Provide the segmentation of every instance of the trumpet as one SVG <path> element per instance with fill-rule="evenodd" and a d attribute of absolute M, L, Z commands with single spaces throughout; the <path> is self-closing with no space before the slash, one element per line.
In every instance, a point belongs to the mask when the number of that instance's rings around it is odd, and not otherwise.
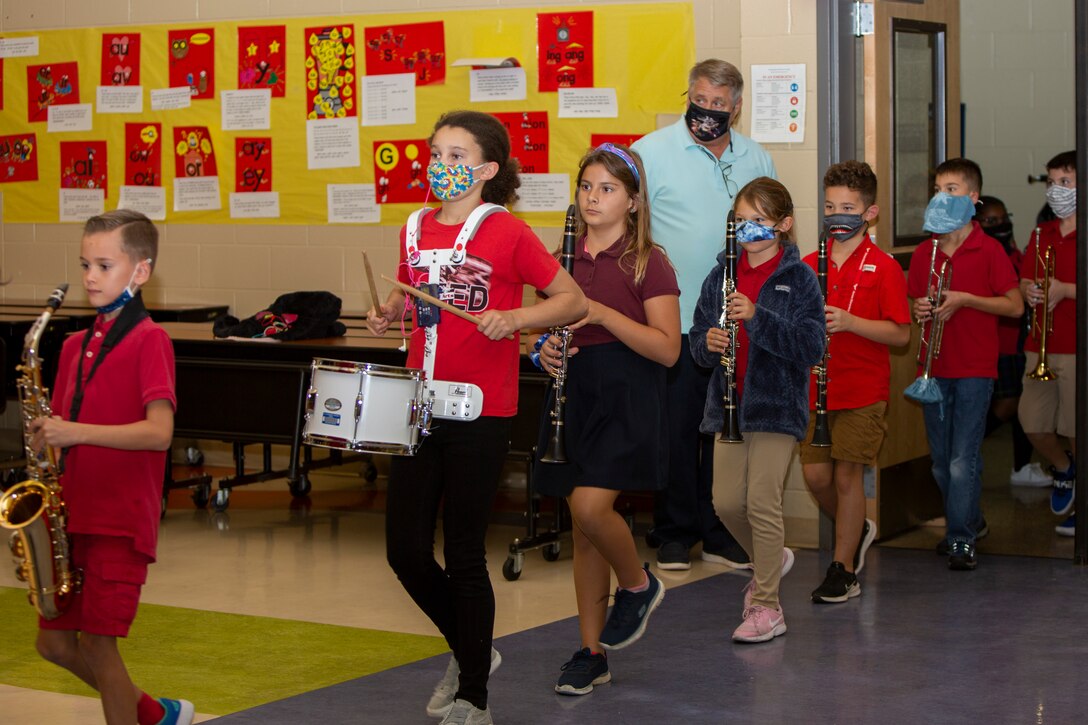
<path fill-rule="evenodd" d="M 827 397 L 828 364 L 830 356 L 830 335 L 825 328 L 825 351 L 820 363 L 812 369 L 816 376 L 817 393 L 814 430 L 812 440 L 810 444 L 814 447 L 831 447 L 831 439 L 828 420 Z M 826 307 L 828 295 L 827 285 L 828 275 L 828 254 L 827 235 L 825 231 L 818 239 L 818 249 L 817 275 L 823 301 Z"/>
<path fill-rule="evenodd" d="M 1031 334 L 1039 343 L 1039 354 L 1037 366 L 1026 376 L 1031 379 L 1044 382 L 1056 380 L 1058 376 L 1047 364 L 1047 349 L 1048 335 L 1053 329 L 1053 312 L 1050 308 L 1049 301 L 1051 280 L 1054 275 L 1055 260 L 1052 254 L 1054 248 L 1048 247 L 1044 255 L 1040 258 L 1040 242 L 1039 227 L 1035 231 L 1035 272 L 1036 286 L 1041 287 L 1042 299 L 1039 305 L 1033 310 Z M 1044 273 L 1040 284 L 1040 271 Z"/>
<path fill-rule="evenodd" d="M 558 328 L 553 328 L 550 332 L 561 340 L 562 349 L 560 365 L 553 374 L 553 405 L 549 414 L 552 422 L 552 431 L 545 451 L 539 460 L 544 463 L 564 464 L 568 462 L 565 452 L 564 430 L 565 426 L 565 386 L 568 368 L 568 351 L 572 335 L 569 325 Z M 568 274 L 573 274 L 574 256 L 576 236 L 575 207 L 572 203 L 568 208 L 565 221 L 560 262 Z"/>
<path fill-rule="evenodd" d="M 729 334 L 729 343 L 720 358 L 720 363 L 723 367 L 724 385 L 723 401 L 724 411 L 724 422 L 719 441 L 729 443 L 739 443 L 744 441 L 739 429 L 739 417 L 737 403 L 736 371 L 738 322 L 728 318 L 729 297 L 737 288 L 737 248 L 735 214 L 731 209 L 727 216 L 725 241 L 726 259 L 722 288 L 722 310 L 719 320 L 719 327 Z"/>
<path fill-rule="evenodd" d="M 943 335 L 944 321 L 937 316 L 936 309 L 943 300 L 944 292 L 950 289 L 952 278 L 952 270 L 949 259 L 941 263 L 934 295 L 929 300 L 931 307 L 929 331 L 927 335 L 923 322 L 923 332 L 920 338 L 917 362 L 924 365 L 922 379 L 930 379 L 932 361 L 940 355 L 941 343 Z M 928 280 L 933 280 L 935 268 L 937 244 L 935 240 Z"/>

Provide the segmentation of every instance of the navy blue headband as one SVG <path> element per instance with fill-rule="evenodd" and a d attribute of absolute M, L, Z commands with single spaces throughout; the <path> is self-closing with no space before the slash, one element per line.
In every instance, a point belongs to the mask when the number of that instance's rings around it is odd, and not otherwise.
<path fill-rule="evenodd" d="M 609 142 L 605 142 L 594 150 L 608 152 L 622 159 L 631 171 L 636 181 L 636 185 L 640 184 L 640 176 L 634 160 L 627 152 L 620 148 Z"/>

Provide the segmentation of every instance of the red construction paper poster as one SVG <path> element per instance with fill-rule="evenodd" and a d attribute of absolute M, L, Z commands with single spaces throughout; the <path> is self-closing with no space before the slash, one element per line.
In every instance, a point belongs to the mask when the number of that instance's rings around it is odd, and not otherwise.
<path fill-rule="evenodd" d="M 591 134 L 591 147 L 595 148 L 606 142 L 629 147 L 637 140 L 646 134 L 639 133 L 625 134 Z"/>
<path fill-rule="evenodd" d="M 108 197 L 107 160 L 107 145 L 105 141 L 61 141 L 60 146 L 60 188 L 89 189 L 103 189 Z"/>
<path fill-rule="evenodd" d="M 593 11 L 569 13 L 541 13 L 537 15 L 539 92 L 553 92 L 562 87 L 593 87 Z"/>
<path fill-rule="evenodd" d="M 4 80 L 3 82 L 4 66 L 3 60 L 4 59 L 0 58 L 0 110 L 3 110 L 4 104 Z"/>
<path fill-rule="evenodd" d="M 174 127 L 175 174 L 177 178 L 208 176 L 217 176 L 217 165 L 212 142 L 207 126 Z"/>
<path fill-rule="evenodd" d="M 549 149 L 549 139 L 547 111 L 535 111 L 533 112 L 515 112 L 493 113 L 507 129 L 511 140 L 511 155 L 517 159 L 522 173 L 548 173 Z"/>
<path fill-rule="evenodd" d="M 0 136 L 0 183 L 31 181 L 38 181 L 36 134 L 31 133 L 4 136 Z"/>
<path fill-rule="evenodd" d="M 343 25 L 314 27 L 305 29 L 307 96 L 307 118 L 314 119 L 357 117 L 357 105 L 355 100 L 356 58 L 354 31 L 353 25 Z"/>
<path fill-rule="evenodd" d="M 284 26 L 238 27 L 238 89 L 271 89 L 271 97 L 284 97 L 286 81 L 286 29 Z"/>
<path fill-rule="evenodd" d="M 189 85 L 193 100 L 215 98 L 214 48 L 214 28 L 168 30 L 169 85 L 174 88 Z"/>
<path fill-rule="evenodd" d="M 136 186 L 162 186 L 162 138 L 161 123 L 125 123 L 125 185 Z"/>
<path fill-rule="evenodd" d="M 265 192 L 272 191 L 272 141 L 271 137 L 249 138 L 240 138 L 235 138 L 236 162 L 236 178 L 235 191 L 239 193 L 246 192 Z"/>
<path fill-rule="evenodd" d="M 443 84 L 446 72 L 444 37 L 444 25 L 442 21 L 424 23 L 373 27 L 365 28 L 366 56 L 366 75 L 396 74 L 411 72 L 416 75 L 416 85 Z"/>
<path fill-rule="evenodd" d="M 427 188 L 426 169 L 429 159 L 429 145 L 425 139 L 395 141 L 374 141 L 374 162 L 376 186 L 376 198 L 379 203 L 400 203 L 404 202 L 421 204 L 425 200 Z"/>
<path fill-rule="evenodd" d="M 75 61 L 42 65 L 31 65 L 27 67 L 28 105 L 28 123 L 45 122 L 48 118 L 48 107 L 52 105 L 79 104 L 78 65 Z"/>
<path fill-rule="evenodd" d="M 140 33 L 111 32 L 102 34 L 101 72 L 100 86 L 140 86 Z"/>

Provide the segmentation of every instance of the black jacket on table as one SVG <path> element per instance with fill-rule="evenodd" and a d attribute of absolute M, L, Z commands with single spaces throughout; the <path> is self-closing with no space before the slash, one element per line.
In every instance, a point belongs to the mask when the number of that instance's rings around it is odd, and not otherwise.
<path fill-rule="evenodd" d="M 771 432 L 791 435 L 800 440 L 804 439 L 809 413 L 808 397 L 810 368 L 822 359 L 825 342 L 824 304 L 815 272 L 802 261 L 796 244 L 786 244 L 778 266 L 764 284 L 756 300 L 756 315 L 750 320 L 742 321 L 750 343 L 738 353 L 748 355 L 738 413 L 740 432 Z M 722 301 L 722 285 L 725 272 L 725 250 L 718 254 L 717 264 L 704 280 L 689 334 L 690 347 L 696 364 L 713 368 L 700 431 L 707 434 L 720 432 L 724 425 L 724 377 L 720 354 L 707 351 L 706 334 L 709 329 L 719 327 Z"/>

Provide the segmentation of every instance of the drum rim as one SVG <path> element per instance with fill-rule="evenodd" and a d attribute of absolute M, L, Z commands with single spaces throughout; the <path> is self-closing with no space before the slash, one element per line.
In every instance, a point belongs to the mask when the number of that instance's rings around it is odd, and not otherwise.
<path fill-rule="evenodd" d="M 327 358 L 314 358 L 311 366 L 313 371 L 324 370 L 335 372 L 347 372 L 351 373 L 360 372 L 377 377 L 384 377 L 411 380 L 421 380 L 423 373 L 421 369 L 342 360 Z"/>

